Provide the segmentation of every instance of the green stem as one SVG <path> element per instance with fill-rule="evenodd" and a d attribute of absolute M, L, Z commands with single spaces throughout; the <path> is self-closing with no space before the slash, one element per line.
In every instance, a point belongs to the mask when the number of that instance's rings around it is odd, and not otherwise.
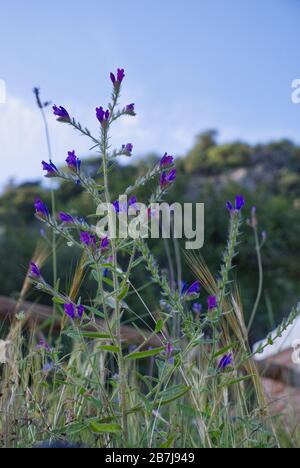
<path fill-rule="evenodd" d="M 261 246 L 259 241 L 258 234 L 256 226 L 254 226 L 254 233 L 256 249 L 257 258 L 258 264 L 259 278 L 257 295 L 249 321 L 247 328 L 248 333 L 250 331 L 254 321 L 259 304 L 261 298 L 263 287 L 263 270 L 261 252 Z"/>
<path fill-rule="evenodd" d="M 117 340 L 119 349 L 118 356 L 119 377 L 120 385 L 120 409 L 122 416 L 122 420 L 124 442 L 126 445 L 128 438 L 127 402 L 126 393 L 126 375 L 125 364 L 122 350 L 121 329 L 121 316 L 120 303 L 118 298 L 119 292 L 119 286 L 117 272 L 117 250 L 116 241 L 113 237 L 111 240 L 113 263 L 113 281 L 115 301 L 116 329 Z M 103 171 L 104 191 L 106 204 L 110 203 L 110 197 L 108 177 L 108 159 L 107 155 L 108 141 L 107 128 L 103 127 L 102 130 L 102 139 L 101 143 Z M 118 92 L 114 97 L 114 101 L 112 107 L 112 113 L 118 99 Z M 111 221 L 108 225 L 112 226 Z"/>
<path fill-rule="evenodd" d="M 57 287 L 57 250 L 56 233 L 53 229 L 52 234 L 52 257 L 53 279 L 53 283 L 55 290 Z M 52 161 L 52 152 L 50 136 L 48 124 L 43 105 L 39 106 L 44 124 L 47 145 L 48 153 L 48 157 L 49 161 Z M 51 215 L 54 220 L 56 215 L 55 194 L 52 183 L 51 183 Z M 56 304 L 53 302 L 53 316 L 51 325 L 49 333 L 50 335 L 52 334 L 53 326 L 55 322 L 57 310 Z"/>

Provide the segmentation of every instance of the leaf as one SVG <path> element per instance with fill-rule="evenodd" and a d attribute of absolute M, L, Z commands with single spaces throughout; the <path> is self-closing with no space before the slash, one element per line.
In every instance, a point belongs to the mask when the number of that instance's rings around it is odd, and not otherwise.
<path fill-rule="evenodd" d="M 234 348 L 235 344 L 233 343 L 231 343 L 231 344 L 223 348 L 217 352 L 213 355 L 213 358 L 216 358 L 223 355 L 224 354 L 228 351 Z"/>
<path fill-rule="evenodd" d="M 143 257 L 140 257 L 132 263 L 132 268 L 134 268 L 139 265 L 139 264 L 143 262 Z"/>
<path fill-rule="evenodd" d="M 95 422 L 91 422 L 90 425 L 91 428 L 93 432 L 100 433 L 117 433 L 122 432 L 122 427 L 118 424 L 114 423 L 108 424 L 103 424 Z"/>
<path fill-rule="evenodd" d="M 111 293 L 109 294 L 105 293 L 104 298 L 105 302 L 110 308 L 115 309 L 116 307 L 116 303 L 115 298 Z M 128 309 L 128 305 L 123 301 L 120 301 L 120 306 L 125 309 Z"/>
<path fill-rule="evenodd" d="M 104 313 L 97 309 L 97 308 L 89 306 L 85 306 L 86 309 L 93 314 L 102 318 L 106 318 L 105 317 Z"/>
<path fill-rule="evenodd" d="M 56 304 L 61 304 L 59 305 L 65 304 L 65 302 L 62 298 L 58 297 L 52 297 L 52 302 Z"/>
<path fill-rule="evenodd" d="M 98 347 L 97 348 L 97 349 L 105 351 L 113 352 L 114 353 L 118 353 L 120 352 L 120 348 L 118 346 L 110 345 L 102 345 Z"/>
<path fill-rule="evenodd" d="M 118 300 L 120 301 L 125 297 L 126 297 L 127 294 L 129 289 L 129 285 L 127 285 L 129 284 L 125 285 L 123 289 L 118 296 Z"/>
<path fill-rule="evenodd" d="M 192 387 L 190 386 L 184 386 L 181 385 L 174 387 L 163 392 L 158 396 L 155 406 L 160 406 L 168 404 L 180 398 L 190 391 Z M 170 396 L 164 399 L 160 400 L 160 395 L 162 397 L 167 394 L 170 394 Z M 176 391 L 174 392 L 175 387 L 176 388 L 178 389 L 177 393 Z"/>
<path fill-rule="evenodd" d="M 218 386 L 218 388 L 221 388 L 233 385 L 247 380 L 255 376 L 253 374 L 249 374 L 251 375 L 243 376 L 243 377 L 231 380 L 229 382 L 225 382 Z"/>
<path fill-rule="evenodd" d="M 131 359 L 129 360 L 137 359 L 141 359 L 157 355 L 158 354 L 165 349 L 164 347 L 161 347 L 150 350 L 132 353 L 126 356 L 125 355 L 125 359 Z"/>
<path fill-rule="evenodd" d="M 155 331 L 157 333 L 158 333 L 162 330 L 164 323 L 162 319 L 159 319 L 156 324 Z"/>
<path fill-rule="evenodd" d="M 103 339 L 112 340 L 113 338 L 110 334 L 106 333 L 90 332 L 82 332 L 82 336 L 86 338 L 97 339 Z"/>
<path fill-rule="evenodd" d="M 114 285 L 113 281 L 109 278 L 107 277 L 103 277 L 103 279 L 102 279 L 104 283 L 111 287 L 115 286 Z"/>

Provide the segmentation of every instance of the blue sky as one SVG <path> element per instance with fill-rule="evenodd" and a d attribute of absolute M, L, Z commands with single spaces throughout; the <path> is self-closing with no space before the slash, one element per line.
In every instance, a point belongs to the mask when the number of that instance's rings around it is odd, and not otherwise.
<path fill-rule="evenodd" d="M 32 96 L 32 86 L 40 85 L 44 98 L 69 108 L 71 114 L 97 132 L 97 125 L 94 115 L 95 106 L 106 104 L 110 93 L 109 72 L 122 65 L 126 71 L 122 102 L 135 102 L 138 115 L 136 119 L 123 121 L 114 131 L 116 145 L 130 141 L 134 144 L 136 156 L 152 151 L 182 154 L 191 147 L 197 133 L 210 127 L 220 130 L 220 141 L 240 139 L 252 142 L 268 141 L 274 138 L 288 137 L 300 142 L 300 106 L 291 103 L 291 81 L 300 77 L 299 42 L 300 1 L 296 0 L 125 0 L 106 1 L 102 0 L 53 0 L 49 2 L 13 0 L 1 4 L 0 27 L 0 78 L 6 81 L 7 99 L 5 104 L 0 104 L 0 156 L 1 160 L 0 185 L 13 176 L 17 181 L 39 177 L 41 173 L 40 162 L 47 154 L 40 117 Z M 78 136 L 68 127 L 58 124 L 49 112 L 50 127 L 55 162 L 60 163 L 65 159 L 67 150 L 74 149 L 84 158 L 90 143 Z"/>

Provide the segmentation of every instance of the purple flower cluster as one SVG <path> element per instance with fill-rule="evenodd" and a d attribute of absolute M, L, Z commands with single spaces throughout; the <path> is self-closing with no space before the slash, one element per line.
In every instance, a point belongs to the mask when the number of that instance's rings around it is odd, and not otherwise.
<path fill-rule="evenodd" d="M 131 116 L 135 116 L 136 115 L 135 110 L 135 104 L 133 103 L 129 104 L 123 109 L 123 111 L 124 113 Z"/>
<path fill-rule="evenodd" d="M 108 250 L 108 248 L 110 244 L 110 240 L 109 240 L 108 236 L 106 236 L 102 238 L 100 242 L 100 247 L 101 253 L 105 251 L 107 248 Z"/>
<path fill-rule="evenodd" d="M 69 214 L 64 212 L 60 212 L 58 216 L 60 221 L 67 224 L 74 224 L 75 221 L 73 217 Z"/>
<path fill-rule="evenodd" d="M 64 311 L 66 315 L 73 319 L 77 318 L 82 319 L 82 318 L 84 311 L 85 311 L 83 306 L 81 305 L 76 306 L 72 303 L 69 303 L 64 305 Z"/>
<path fill-rule="evenodd" d="M 44 161 L 42 161 L 42 166 L 44 171 L 47 171 L 46 177 L 56 177 L 59 173 L 59 172 L 56 166 L 51 161 L 48 163 Z"/>
<path fill-rule="evenodd" d="M 166 168 L 170 166 L 174 163 L 174 157 L 165 153 L 161 159 L 160 162 L 160 168 Z"/>
<path fill-rule="evenodd" d="M 208 310 L 210 311 L 216 309 L 218 306 L 217 301 L 217 297 L 215 296 L 209 296 L 208 299 Z"/>
<path fill-rule="evenodd" d="M 231 352 L 230 354 L 225 354 L 221 359 L 218 365 L 218 369 L 220 370 L 224 370 L 229 366 L 231 365 L 233 361 Z"/>
<path fill-rule="evenodd" d="M 243 207 L 244 207 L 245 203 L 245 199 L 243 195 L 236 195 L 235 200 L 235 205 L 233 205 L 231 201 L 227 201 L 226 206 L 230 213 L 232 214 L 236 212 L 240 212 Z"/>
<path fill-rule="evenodd" d="M 75 172 L 80 173 L 81 161 L 77 156 L 76 157 L 75 150 L 68 152 L 68 156 L 66 160 L 66 162 L 68 166 L 69 169 Z"/>
<path fill-rule="evenodd" d="M 200 292 L 201 286 L 199 281 L 196 281 L 190 285 L 186 292 L 186 295 L 190 296 L 196 294 L 198 295 Z"/>
<path fill-rule="evenodd" d="M 119 88 L 125 76 L 125 74 L 124 69 L 119 69 L 118 67 L 116 77 L 114 73 L 110 73 L 110 78 L 115 88 Z"/>
<path fill-rule="evenodd" d="M 163 190 L 167 188 L 169 186 L 175 181 L 176 177 L 176 169 L 174 168 L 175 169 L 171 169 L 168 173 L 165 171 L 162 172 L 160 178 L 160 188 Z"/>
<path fill-rule="evenodd" d="M 86 231 L 82 231 L 80 234 L 80 239 L 81 243 L 90 248 L 95 249 L 96 249 L 97 240 L 95 235 L 92 234 Z M 99 247 L 102 254 L 105 250 L 107 250 L 110 244 L 110 239 L 106 236 L 101 239 Z"/>
<path fill-rule="evenodd" d="M 65 108 L 61 106 L 57 107 L 59 106 L 54 105 L 53 107 L 53 111 L 54 115 L 58 117 L 57 120 L 61 122 L 70 122 L 70 120 L 71 120 L 69 115 Z"/>
<path fill-rule="evenodd" d="M 80 242 L 88 247 L 96 248 L 96 236 L 86 231 L 82 231 L 80 234 Z"/>
<path fill-rule="evenodd" d="M 45 339 L 41 339 L 37 345 L 36 345 L 34 349 L 37 351 L 42 349 L 49 353 L 51 352 L 51 349 L 49 345 L 46 341 Z"/>
<path fill-rule="evenodd" d="M 110 116 L 110 114 L 109 110 L 104 111 L 103 107 L 98 107 L 100 108 L 96 108 L 96 116 L 98 120 L 101 124 L 102 126 L 106 126 Z"/>
<path fill-rule="evenodd" d="M 30 269 L 29 274 L 33 277 L 37 279 L 41 278 L 41 273 L 38 266 L 32 260 L 30 263 Z"/>
<path fill-rule="evenodd" d="M 43 218 L 49 218 L 49 211 L 47 207 L 42 201 L 40 198 L 36 198 L 34 205 L 35 210 L 37 215 Z"/>
<path fill-rule="evenodd" d="M 116 212 L 116 213 L 125 212 L 125 213 L 128 212 L 129 207 L 135 205 L 137 202 L 137 198 L 134 196 L 128 200 L 128 203 L 124 203 L 126 202 L 120 204 L 119 200 L 116 200 L 112 202 L 112 206 L 113 205 Z"/>
<path fill-rule="evenodd" d="M 125 144 L 127 145 L 122 145 L 122 154 L 129 156 L 131 156 L 132 151 L 133 149 L 133 145 L 130 143 Z"/>

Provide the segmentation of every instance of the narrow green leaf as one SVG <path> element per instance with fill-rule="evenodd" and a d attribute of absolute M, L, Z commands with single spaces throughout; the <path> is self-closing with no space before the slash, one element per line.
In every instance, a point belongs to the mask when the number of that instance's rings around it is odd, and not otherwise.
<path fill-rule="evenodd" d="M 112 340 L 112 336 L 111 335 L 107 333 L 89 332 L 82 332 L 82 336 L 86 338 L 97 339 L 103 339 Z"/>
<path fill-rule="evenodd" d="M 120 425 L 115 423 L 107 424 L 103 424 L 95 422 L 91 422 L 90 425 L 91 428 L 93 432 L 100 433 L 118 433 L 122 431 L 122 429 Z"/>
<path fill-rule="evenodd" d="M 218 386 L 218 388 L 221 388 L 237 384 L 238 383 L 245 381 L 255 376 L 253 374 L 249 374 L 251 375 L 244 376 L 240 378 L 234 379 L 227 382 L 225 382 Z"/>
<path fill-rule="evenodd" d="M 105 351 L 113 352 L 114 353 L 118 353 L 120 352 L 120 348 L 118 346 L 110 345 L 102 345 L 98 347 L 97 348 L 97 349 Z"/>
<path fill-rule="evenodd" d="M 179 393 L 175 393 L 172 397 L 166 399 L 160 400 L 159 399 L 156 403 L 156 406 L 160 406 L 168 404 L 180 398 L 190 391 L 192 387 L 188 386 L 186 387 L 185 387 L 180 391 L 177 392 Z"/>
<path fill-rule="evenodd" d="M 132 360 L 141 359 L 157 355 L 158 354 L 165 349 L 164 347 L 160 347 L 151 350 L 138 352 L 129 354 L 124 358 Z"/>
<path fill-rule="evenodd" d="M 125 285 L 125 286 L 118 296 L 118 300 L 120 301 L 125 298 L 127 294 L 129 289 L 129 285 Z"/>
<path fill-rule="evenodd" d="M 52 301 L 57 304 L 65 304 L 65 302 L 62 298 L 58 297 L 52 297 Z"/>
<path fill-rule="evenodd" d="M 162 330 L 164 323 L 162 319 L 159 319 L 156 324 L 155 331 L 157 333 L 158 333 Z"/>
<path fill-rule="evenodd" d="M 228 351 L 234 348 L 235 344 L 233 343 L 231 343 L 231 344 L 221 349 L 213 355 L 213 358 L 216 358 L 223 355 L 224 354 Z"/>

